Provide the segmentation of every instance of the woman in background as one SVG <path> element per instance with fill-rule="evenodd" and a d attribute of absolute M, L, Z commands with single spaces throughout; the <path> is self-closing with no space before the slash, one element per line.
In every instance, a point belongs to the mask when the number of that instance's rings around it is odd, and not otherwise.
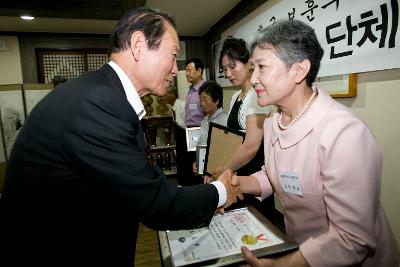
<path fill-rule="evenodd" d="M 262 125 L 265 118 L 271 111 L 271 107 L 260 107 L 257 103 L 257 95 L 250 81 L 251 71 L 250 54 L 246 42 L 242 39 L 229 37 L 223 42 L 219 60 L 220 67 L 233 86 L 241 88 L 233 94 L 230 105 L 230 109 L 227 123 L 227 127 L 239 131 L 246 132 L 245 141 L 234 154 L 227 165 L 217 170 L 216 174 L 220 173 L 227 168 L 237 172 L 238 175 L 249 175 L 260 170 L 264 162 L 263 160 L 264 156 L 262 147 L 263 132 Z M 273 215 L 275 212 L 274 200 L 272 196 L 261 203 L 252 196 L 247 196 L 245 202 L 249 202 L 253 205 L 265 216 L 274 221 Z"/>
<path fill-rule="evenodd" d="M 222 108 L 223 104 L 223 90 L 221 86 L 217 82 L 213 81 L 205 81 L 199 89 L 199 94 L 200 106 L 205 115 L 202 121 L 201 126 L 199 139 L 197 145 L 200 146 L 206 146 L 208 137 L 209 127 L 210 122 L 212 122 L 225 126 L 227 121 L 228 116 Z M 193 172 L 197 173 L 198 171 L 197 167 L 199 163 L 195 162 L 193 165 Z"/>

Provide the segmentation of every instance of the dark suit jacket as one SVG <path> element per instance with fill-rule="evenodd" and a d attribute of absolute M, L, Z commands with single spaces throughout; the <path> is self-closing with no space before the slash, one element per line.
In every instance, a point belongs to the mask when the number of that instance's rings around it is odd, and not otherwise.
<path fill-rule="evenodd" d="M 138 226 L 139 221 L 157 230 L 192 228 L 210 222 L 218 203 L 218 193 L 214 185 L 202 185 L 179 188 L 167 181 L 163 173 L 148 164 L 146 155 L 143 130 L 137 115 L 127 100 L 121 83 L 114 70 L 107 64 L 98 71 L 86 73 L 77 78 L 59 86 L 44 98 L 33 110 L 25 122 L 13 148 L 6 175 L 6 182 L 2 200 L 2 242 L 6 247 L 0 259 L 0 266 L 11 266 L 4 263 L 15 255 L 12 265 L 19 266 L 26 261 L 31 265 L 74 266 L 86 264 L 86 266 L 133 266 Z"/>

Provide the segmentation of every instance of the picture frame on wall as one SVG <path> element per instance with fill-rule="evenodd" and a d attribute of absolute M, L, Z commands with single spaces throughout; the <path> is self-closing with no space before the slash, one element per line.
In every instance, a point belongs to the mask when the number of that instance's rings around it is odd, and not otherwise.
<path fill-rule="evenodd" d="M 6 153 L 4 143 L 4 134 L 2 125 L 2 121 L 0 119 L 0 165 L 6 163 Z M 0 110 L 0 118 L 1 116 L 1 108 Z M 1 166 L 0 168 L 1 170 Z"/>
<path fill-rule="evenodd" d="M 3 135 L 3 140 L 5 155 L 6 160 L 8 160 L 14 143 L 20 131 L 25 120 L 25 111 L 23 97 L 23 90 L 21 84 L 14 85 L 0 85 L 0 101 L 1 123 L 1 127 Z"/>
<path fill-rule="evenodd" d="M 50 83 L 46 84 L 42 83 L 40 84 L 23 84 L 24 96 L 24 104 L 25 106 L 26 116 L 28 116 L 33 108 L 38 103 L 53 89 L 53 85 Z"/>
<path fill-rule="evenodd" d="M 352 74 L 337 75 L 333 76 L 321 77 L 317 77 L 316 82 L 323 91 L 327 92 L 331 96 L 335 98 L 351 98 L 357 96 L 357 73 L 350 73 Z"/>

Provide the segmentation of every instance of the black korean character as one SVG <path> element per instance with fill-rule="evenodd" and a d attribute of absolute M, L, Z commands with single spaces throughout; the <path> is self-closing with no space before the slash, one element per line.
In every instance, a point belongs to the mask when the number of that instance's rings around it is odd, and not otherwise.
<path fill-rule="evenodd" d="M 295 15 L 295 8 L 292 7 L 292 12 L 288 12 L 288 17 L 290 20 L 294 19 Z"/>
<path fill-rule="evenodd" d="M 341 23 L 339 20 L 339 22 L 329 25 L 326 28 L 326 36 L 327 42 L 328 44 L 332 44 L 340 41 L 345 39 L 346 38 L 346 34 L 338 35 L 340 36 L 333 37 L 331 32 L 334 32 L 334 29 L 337 28 L 341 27 Z M 351 23 L 351 15 L 350 15 L 346 17 L 347 40 L 348 40 L 347 44 L 348 46 L 352 45 L 352 40 L 353 32 L 357 30 L 357 26 L 353 26 Z M 333 45 L 330 50 L 330 59 L 332 59 L 352 55 L 353 51 L 352 50 L 341 52 L 335 52 L 335 48 Z"/>
<path fill-rule="evenodd" d="M 359 28 L 364 28 L 364 33 L 362 37 L 358 43 L 357 42 L 357 46 L 361 47 L 368 38 L 373 44 L 377 39 L 377 37 L 373 34 L 372 29 L 372 25 L 377 24 L 378 22 L 378 18 L 370 18 L 372 19 L 365 20 L 363 20 L 373 16 L 373 12 L 372 11 L 368 11 L 366 12 L 361 14 L 360 16 L 363 21 L 358 24 Z"/>
<path fill-rule="evenodd" d="M 398 1 L 396 0 L 391 0 L 392 19 L 392 23 L 391 32 L 389 39 L 389 48 L 391 48 L 395 47 L 395 41 L 397 32 L 399 17 L 399 10 Z"/>
<path fill-rule="evenodd" d="M 386 40 L 388 29 L 388 17 L 389 19 L 388 13 L 388 9 L 387 4 L 382 4 L 381 6 L 380 4 L 380 9 L 382 16 L 382 23 L 375 26 L 376 31 L 380 31 L 380 35 L 379 48 L 381 48 L 385 47 Z M 397 31 L 399 14 L 398 13 L 398 6 L 397 1 L 391 1 L 392 5 L 392 23 L 391 32 L 389 38 L 388 47 L 391 48 L 395 47 L 395 39 Z M 360 41 L 360 47 L 362 44 L 360 39 Z"/>
<path fill-rule="evenodd" d="M 319 6 L 317 5 L 315 5 L 313 0 L 308 0 L 304 2 L 308 4 L 307 5 L 309 9 L 302 13 L 301 12 L 301 16 L 303 16 L 309 12 L 310 12 L 310 15 L 307 15 L 307 18 L 310 22 L 314 20 L 313 14 L 313 10 Z"/>
<path fill-rule="evenodd" d="M 338 10 L 339 4 L 339 0 L 333 0 L 331 1 L 326 4 L 320 7 L 323 9 L 327 9 L 325 8 L 331 5 L 331 4 L 335 2 L 336 4 L 336 11 Z"/>

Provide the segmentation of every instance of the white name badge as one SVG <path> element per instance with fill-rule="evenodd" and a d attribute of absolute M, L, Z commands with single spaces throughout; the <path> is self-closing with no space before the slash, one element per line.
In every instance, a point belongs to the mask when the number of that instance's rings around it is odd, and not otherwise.
<path fill-rule="evenodd" d="M 298 174 L 295 173 L 290 171 L 282 171 L 280 174 L 280 180 L 282 188 L 285 192 L 301 196 L 303 196 L 303 194 L 301 186 L 299 179 Z"/>
<path fill-rule="evenodd" d="M 189 109 L 190 111 L 194 111 L 197 110 L 197 104 L 189 104 Z"/>

